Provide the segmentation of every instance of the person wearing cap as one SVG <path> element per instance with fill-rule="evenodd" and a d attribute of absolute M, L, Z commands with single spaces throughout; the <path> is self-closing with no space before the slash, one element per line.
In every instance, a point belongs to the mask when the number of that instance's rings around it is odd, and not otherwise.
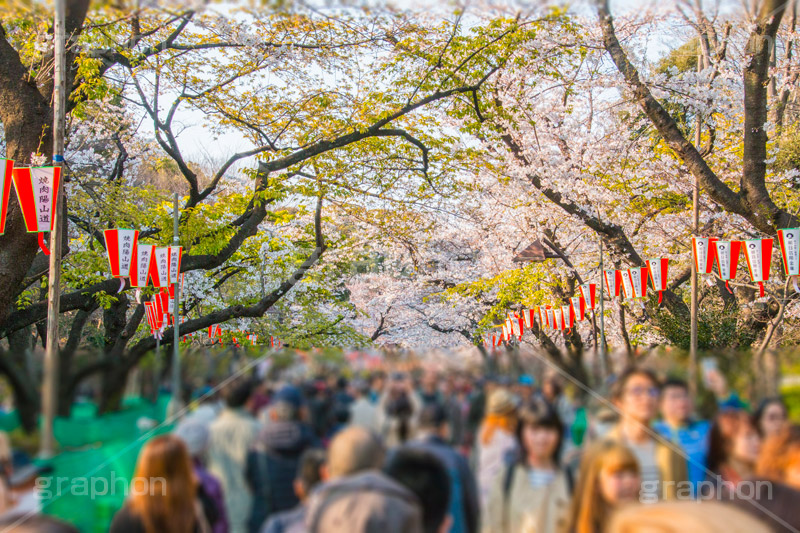
<path fill-rule="evenodd" d="M 476 482 L 465 457 L 456 452 L 448 443 L 450 439 L 450 428 L 446 408 L 440 404 L 433 404 L 423 408 L 418 419 L 418 427 L 417 438 L 407 443 L 408 447 L 421 449 L 430 453 L 442 462 L 448 472 L 450 480 L 451 492 L 449 511 L 451 519 L 449 533 L 477 533 L 479 529 L 480 506 L 479 502 Z"/>
<path fill-rule="evenodd" d="M 222 486 L 218 479 L 208 472 L 204 465 L 209 439 L 209 433 L 208 424 L 195 420 L 180 422 L 173 433 L 185 443 L 192 460 L 193 470 L 198 483 L 198 489 L 206 502 L 214 507 L 216 520 L 210 524 L 212 533 L 225 533 L 229 531 Z"/>
<path fill-rule="evenodd" d="M 516 392 L 520 399 L 520 404 L 525 404 L 529 402 L 533 396 L 535 381 L 533 377 L 528 374 L 524 374 L 518 377 Z"/>
<path fill-rule="evenodd" d="M 504 471 L 506 465 L 515 458 L 518 452 L 518 445 L 515 435 L 517 423 L 517 406 L 511 393 L 506 388 L 495 388 L 488 397 L 486 408 L 486 415 L 479 429 L 476 448 L 477 456 L 477 479 L 480 498 L 481 508 L 485 509 L 496 477 Z"/>
<path fill-rule="evenodd" d="M 302 421 L 304 401 L 301 391 L 296 387 L 288 385 L 281 388 L 274 396 L 268 412 L 269 423 L 264 425 L 247 455 L 245 470 L 245 475 L 253 497 L 253 502 L 248 523 L 250 532 L 254 533 L 258 532 L 266 520 L 275 513 L 291 509 L 298 505 L 299 500 L 294 490 L 294 483 L 302 454 L 308 449 L 320 447 L 318 440 L 310 427 Z"/>

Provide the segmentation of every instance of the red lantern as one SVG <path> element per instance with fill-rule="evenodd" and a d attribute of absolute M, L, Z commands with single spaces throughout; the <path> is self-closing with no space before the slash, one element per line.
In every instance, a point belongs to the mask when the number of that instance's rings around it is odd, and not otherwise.
<path fill-rule="evenodd" d="M 785 274 L 792 278 L 796 292 L 800 292 L 800 287 L 798 287 L 797 279 L 800 274 L 800 228 L 787 228 L 778 230 L 778 237 L 782 254 L 783 265 Z"/>
<path fill-rule="evenodd" d="M 571 305 L 562 306 L 562 315 L 564 324 L 563 324 L 565 331 L 569 332 L 574 326 L 576 318 L 573 309 Z"/>
<path fill-rule="evenodd" d="M 721 280 L 725 281 L 725 285 L 729 292 L 734 292 L 730 289 L 729 280 L 735 279 L 736 275 L 741 243 L 740 241 L 717 240 L 715 243 L 715 254 L 717 261 L 718 272 Z"/>
<path fill-rule="evenodd" d="M 60 183 L 60 167 L 24 167 L 13 169 L 13 181 L 17 194 L 27 231 L 31 233 L 37 232 L 39 245 L 45 255 L 51 254 L 44 241 L 44 234 L 52 231 L 58 190 Z"/>
<path fill-rule="evenodd" d="M 759 287 L 760 297 L 765 297 L 764 282 L 769 280 L 770 269 L 773 243 L 773 239 L 770 238 L 766 239 L 756 239 L 743 241 L 748 268 L 752 281 L 758 283 Z"/>
<path fill-rule="evenodd" d="M 135 248 L 134 259 L 131 265 L 130 276 L 131 286 L 137 288 L 142 288 L 147 286 L 152 267 L 154 245 L 144 244 L 137 242 Z"/>
<path fill-rule="evenodd" d="M 692 237 L 692 247 L 696 270 L 698 274 L 707 274 L 712 273 L 713 269 L 716 252 L 716 248 L 714 243 L 719 239 L 713 238 Z"/>
<path fill-rule="evenodd" d="M 10 196 L 10 192 L 13 180 L 14 160 L 0 158 L 0 235 L 4 234 L 7 216 L 8 204 Z"/>
<path fill-rule="evenodd" d="M 613 299 L 620 296 L 620 292 L 622 284 L 622 274 L 620 270 L 604 270 L 604 277 L 607 291 L 610 299 Z"/>
<path fill-rule="evenodd" d="M 649 276 L 653 286 L 654 290 L 658 291 L 658 303 L 661 304 L 663 297 L 663 291 L 667 290 L 668 274 L 668 258 L 662 258 L 661 259 L 649 260 L 647 261 Z"/>
<path fill-rule="evenodd" d="M 647 267 L 636 267 L 634 268 L 628 269 L 628 274 L 630 278 L 633 292 L 633 298 L 645 298 L 647 294 Z"/>
<path fill-rule="evenodd" d="M 129 229 L 109 229 L 104 231 L 104 235 L 106 246 L 106 250 L 109 262 L 112 277 L 117 278 L 128 278 L 131 274 L 131 268 L 132 264 L 135 260 L 136 247 L 138 238 L 138 231 Z M 124 288 L 124 282 L 121 288 Z"/>
<path fill-rule="evenodd" d="M 182 256 L 182 246 L 169 246 L 169 281 L 173 284 L 178 283 Z"/>
<path fill-rule="evenodd" d="M 509 329 L 512 334 L 517 337 L 521 340 L 523 336 L 524 330 L 524 320 L 518 315 L 514 312 L 510 312 L 512 313 L 508 313 L 508 317 Z"/>
<path fill-rule="evenodd" d="M 633 283 L 629 270 L 620 271 L 622 282 L 622 287 L 623 299 L 631 299 L 635 298 Z"/>
<path fill-rule="evenodd" d="M 168 247 L 156 247 L 154 251 L 154 259 L 151 265 L 151 278 L 155 287 L 167 287 L 170 281 L 169 277 L 170 257 L 170 252 Z"/>
<path fill-rule="evenodd" d="M 585 309 L 588 309 L 594 311 L 597 303 L 596 298 L 596 284 L 592 283 L 588 283 L 580 286 L 581 296 L 584 302 Z"/>
<path fill-rule="evenodd" d="M 534 326 L 535 316 L 535 309 L 524 309 L 522 312 L 525 327 L 531 330 Z"/>
<path fill-rule="evenodd" d="M 585 312 L 586 308 L 584 299 L 580 296 L 571 298 L 571 310 L 573 315 L 577 321 L 583 321 L 585 318 Z"/>

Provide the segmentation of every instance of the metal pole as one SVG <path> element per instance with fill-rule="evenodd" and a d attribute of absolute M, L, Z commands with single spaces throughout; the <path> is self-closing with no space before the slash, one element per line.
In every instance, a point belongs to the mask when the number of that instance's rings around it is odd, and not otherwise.
<path fill-rule="evenodd" d="M 603 285 L 604 269 L 602 235 L 599 238 L 599 263 L 600 273 L 599 296 L 599 300 L 600 312 L 599 317 L 600 347 L 599 354 L 601 377 L 602 381 L 601 390 L 605 387 L 605 382 L 607 378 L 606 351 L 606 344 L 604 328 L 604 289 Z"/>
<path fill-rule="evenodd" d="M 158 402 L 160 383 L 159 369 L 160 351 L 160 338 L 156 336 L 156 346 L 154 355 L 153 376 L 153 385 L 154 389 L 153 396 L 155 402 Z"/>
<path fill-rule="evenodd" d="M 174 333 L 173 340 L 172 375 L 172 397 L 169 410 L 171 415 L 175 415 L 182 408 L 181 387 L 180 352 L 180 333 L 179 329 L 180 319 L 179 307 L 180 299 L 180 272 L 179 271 L 174 287 L 173 322 L 173 329 Z M 173 202 L 173 246 L 179 246 L 179 217 L 178 194 L 175 192 Z"/>
<path fill-rule="evenodd" d="M 53 227 L 50 236 L 50 245 L 48 295 L 47 333 L 42 390 L 42 412 L 43 418 L 40 451 L 40 456 L 46 458 L 54 456 L 55 446 L 53 424 L 57 408 L 57 387 L 58 381 L 60 286 L 62 239 L 64 227 L 64 206 L 65 196 L 63 192 L 65 179 L 62 175 L 56 195 L 56 207 L 53 214 Z M 61 168 L 63 161 L 65 121 L 65 0 L 55 0 L 54 32 L 54 78 L 53 109 L 54 114 L 53 133 L 53 165 Z"/>
<path fill-rule="evenodd" d="M 691 263 L 691 295 L 690 318 L 690 339 L 688 381 L 691 396 L 696 398 L 697 388 L 697 356 L 698 334 L 698 275 L 694 259 Z M 696 237 L 699 230 L 699 182 L 695 175 L 694 180 L 692 199 L 692 236 Z M 695 146 L 699 151 L 701 140 L 701 117 L 698 111 L 696 117 L 695 140 Z M 702 54 L 699 54 L 697 70 L 702 72 L 703 62 Z"/>

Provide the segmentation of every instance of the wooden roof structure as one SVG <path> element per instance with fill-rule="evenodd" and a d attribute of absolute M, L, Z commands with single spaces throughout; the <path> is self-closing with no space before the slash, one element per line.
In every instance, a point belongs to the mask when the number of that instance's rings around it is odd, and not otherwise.
<path fill-rule="evenodd" d="M 554 252 L 548 248 L 547 249 L 539 239 L 535 240 L 528 246 L 520 252 L 513 258 L 513 262 L 517 263 L 532 262 L 541 262 L 550 258 L 558 258 L 559 256 Z"/>

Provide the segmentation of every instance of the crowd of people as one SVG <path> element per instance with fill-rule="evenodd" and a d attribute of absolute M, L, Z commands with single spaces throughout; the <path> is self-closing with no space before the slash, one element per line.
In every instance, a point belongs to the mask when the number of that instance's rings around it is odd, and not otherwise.
<path fill-rule="evenodd" d="M 566 395 L 557 375 L 538 380 L 526 374 L 514 380 L 427 371 L 413 379 L 409 374 L 377 372 L 349 380 L 338 376 L 275 383 L 251 378 L 236 380 L 219 391 L 206 390 L 172 432 L 150 439 L 140 453 L 133 483 L 158 479 L 151 491 L 134 491 L 113 518 L 110 532 L 317 533 L 564 533 L 798 531 L 800 522 L 800 426 L 790 424 L 787 409 L 780 398 L 767 398 L 751 411 L 717 374 L 709 384 L 717 399 L 716 415 L 710 420 L 697 419 L 687 383 L 677 378 L 661 379 L 647 368 L 633 367 L 616 375 L 607 400 L 599 397 L 591 404 Z"/>
<path fill-rule="evenodd" d="M 800 521 L 793 508 L 800 500 L 800 427 L 788 423 L 787 409 L 779 398 L 766 399 L 753 412 L 719 380 L 712 386 L 718 400 L 717 415 L 711 420 L 695 420 L 688 385 L 675 377 L 662 381 L 646 368 L 629 368 L 616 377 L 609 398 L 583 428 L 577 424 L 577 405 L 563 393 L 560 381 L 552 376 L 538 386 L 527 374 L 514 382 L 426 372 L 415 381 L 406 373 L 377 373 L 350 381 L 340 376 L 322 377 L 298 383 L 271 383 L 250 379 L 236 381 L 220 393 L 205 393 L 196 409 L 178 423 L 174 432 L 151 439 L 141 451 L 135 478 L 166 480 L 166 491 L 137 491 L 112 520 L 111 533 L 158 532 L 270 533 L 311 532 L 595 533 L 664 526 L 663 531 L 737 531 L 795 531 Z"/>

